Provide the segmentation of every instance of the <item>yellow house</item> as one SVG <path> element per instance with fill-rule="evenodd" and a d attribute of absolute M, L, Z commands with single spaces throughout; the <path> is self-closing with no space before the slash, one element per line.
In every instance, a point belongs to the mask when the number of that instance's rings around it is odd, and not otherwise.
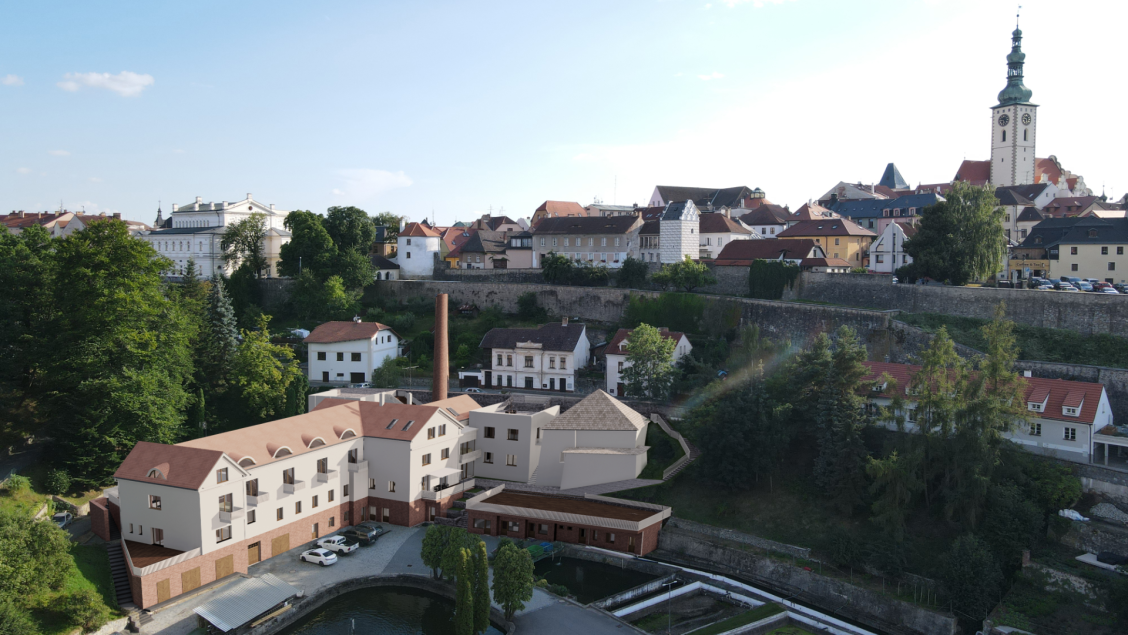
<path fill-rule="evenodd" d="M 807 239 L 812 240 L 823 249 L 828 259 L 841 259 L 849 263 L 851 267 L 868 267 L 869 263 L 868 255 L 870 246 L 876 237 L 875 233 L 858 225 L 850 220 L 842 218 L 828 218 L 824 219 L 799 221 L 776 236 L 779 240 L 798 239 Z"/>
<path fill-rule="evenodd" d="M 1048 265 L 1043 269 L 1031 266 L 1031 275 L 1041 275 L 1050 279 L 1066 277 L 1092 278 L 1114 283 L 1122 283 L 1128 280 L 1128 218 L 1102 218 L 1094 216 L 1080 217 L 1048 218 L 1034 227 L 1026 239 L 1014 251 L 1012 258 L 1026 256 L 1028 262 Z"/>

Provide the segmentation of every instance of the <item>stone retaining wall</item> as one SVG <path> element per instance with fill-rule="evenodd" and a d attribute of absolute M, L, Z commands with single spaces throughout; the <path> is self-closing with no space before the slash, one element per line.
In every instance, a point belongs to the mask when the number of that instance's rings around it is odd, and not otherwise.
<path fill-rule="evenodd" d="M 1091 522 L 1073 521 L 1071 528 L 1061 539 L 1062 543 L 1073 548 L 1095 554 L 1107 551 L 1128 556 L 1128 527 L 1118 526 L 1109 522 Z"/>
<path fill-rule="evenodd" d="M 722 539 L 752 546 L 758 549 L 762 549 L 800 558 L 810 559 L 810 549 L 776 542 L 753 535 L 733 530 L 703 524 L 671 516 L 667 526 L 679 529 L 685 532 Z"/>

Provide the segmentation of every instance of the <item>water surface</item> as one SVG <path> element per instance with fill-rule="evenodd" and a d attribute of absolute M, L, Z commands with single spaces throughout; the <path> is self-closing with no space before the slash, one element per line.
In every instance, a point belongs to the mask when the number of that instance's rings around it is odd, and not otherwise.
<path fill-rule="evenodd" d="M 555 559 L 545 558 L 535 563 L 535 573 L 538 578 L 543 577 L 551 584 L 559 584 L 567 587 L 579 602 L 586 604 L 646 583 L 656 578 L 657 576 L 603 563 L 564 557 Z"/>
<path fill-rule="evenodd" d="M 374 587 L 351 591 L 329 601 L 280 633 L 285 635 L 448 635 L 454 632 L 453 616 L 455 604 L 453 600 L 422 590 L 406 587 Z M 486 632 L 490 635 L 502 635 L 502 631 L 491 626 Z"/>

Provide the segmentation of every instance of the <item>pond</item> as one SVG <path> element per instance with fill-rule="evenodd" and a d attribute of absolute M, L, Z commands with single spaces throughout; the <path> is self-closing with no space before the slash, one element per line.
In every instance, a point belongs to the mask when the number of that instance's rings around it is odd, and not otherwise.
<path fill-rule="evenodd" d="M 453 632 L 454 601 L 434 593 L 407 587 L 375 587 L 352 591 L 330 600 L 283 631 L 279 635 L 447 635 Z M 502 631 L 491 626 L 486 632 L 490 635 L 501 635 Z"/>
<path fill-rule="evenodd" d="M 556 559 L 544 558 L 535 564 L 535 573 L 538 578 L 543 577 L 551 584 L 559 584 L 567 587 L 580 603 L 586 604 L 649 582 L 657 576 L 603 563 L 565 557 Z"/>

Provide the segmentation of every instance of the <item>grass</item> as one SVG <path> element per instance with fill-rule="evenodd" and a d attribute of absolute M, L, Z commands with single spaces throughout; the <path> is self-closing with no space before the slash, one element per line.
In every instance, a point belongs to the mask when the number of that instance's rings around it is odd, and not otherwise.
<path fill-rule="evenodd" d="M 1087 598 L 1077 593 L 1048 590 L 1044 587 L 1045 580 L 1019 575 L 1003 600 L 999 620 L 1000 624 L 1037 633 L 1069 633 L 1073 635 L 1109 635 L 1126 632 L 1124 622 L 1118 623 L 1114 615 L 1096 610 L 1086 604 Z"/>
<path fill-rule="evenodd" d="M 30 616 L 37 626 L 37 632 L 47 635 L 60 635 L 73 632 L 77 627 L 66 612 L 62 609 L 63 601 L 68 595 L 84 589 L 91 589 L 98 595 L 109 610 L 112 618 L 120 614 L 114 595 L 108 555 L 104 547 L 96 546 L 72 545 L 71 553 L 76 565 L 71 571 L 60 590 L 46 593 L 30 599 Z"/>
<path fill-rule="evenodd" d="M 1020 350 L 1019 358 L 1025 360 L 1128 368 L 1128 338 L 1104 334 L 1085 336 L 1072 331 L 1015 324 L 1014 330 Z M 980 328 L 990 320 L 927 313 L 915 314 L 902 313 L 898 318 L 903 322 L 930 332 L 935 332 L 942 326 L 946 327 L 950 336 L 958 343 L 983 351 L 987 346 Z"/>
<path fill-rule="evenodd" d="M 650 447 L 647 463 L 639 477 L 645 479 L 661 479 L 663 471 L 683 456 L 684 452 L 678 442 L 663 431 L 655 422 L 648 426 L 646 445 Z"/>
<path fill-rule="evenodd" d="M 717 635 L 739 627 L 747 625 L 777 614 L 784 612 L 784 608 L 772 603 L 768 603 L 754 609 L 693 631 L 691 635 Z"/>

